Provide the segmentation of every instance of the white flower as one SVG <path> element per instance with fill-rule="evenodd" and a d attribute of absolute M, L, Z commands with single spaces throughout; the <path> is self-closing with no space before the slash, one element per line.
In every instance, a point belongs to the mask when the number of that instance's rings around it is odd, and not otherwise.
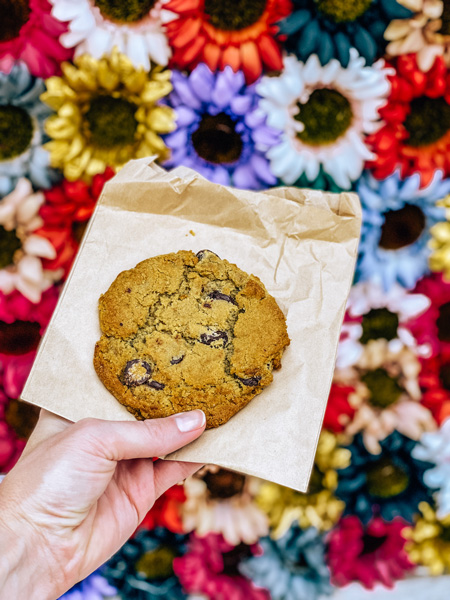
<path fill-rule="evenodd" d="M 355 49 L 351 49 L 348 67 L 344 68 L 335 58 L 322 67 L 317 55 L 311 55 L 304 64 L 292 56 L 285 57 L 283 71 L 279 77 L 263 77 L 256 90 L 262 97 L 260 108 L 267 116 L 267 124 L 284 131 L 280 144 L 270 149 L 267 155 L 270 160 L 273 173 L 290 186 L 304 173 L 309 181 L 316 180 L 321 168 L 342 188 L 348 189 L 360 175 L 365 161 L 375 158 L 365 143 L 365 136 L 376 131 L 381 124 L 377 110 L 385 103 L 390 87 L 387 77 L 392 71 L 385 67 L 384 61 L 380 60 L 370 67 L 365 67 L 365 62 Z M 329 90 L 329 112 L 325 115 L 332 126 L 336 126 L 336 137 L 315 142 L 310 122 L 305 125 L 301 120 L 302 114 L 305 119 L 308 110 L 305 106 L 317 90 Z M 322 120 L 315 132 L 327 133 Z M 313 102 L 308 108 L 314 112 L 320 102 Z M 310 134 L 307 142 L 298 136 L 304 132 Z M 319 120 L 324 113 L 316 113 Z M 338 124 L 340 117 L 343 123 Z"/>

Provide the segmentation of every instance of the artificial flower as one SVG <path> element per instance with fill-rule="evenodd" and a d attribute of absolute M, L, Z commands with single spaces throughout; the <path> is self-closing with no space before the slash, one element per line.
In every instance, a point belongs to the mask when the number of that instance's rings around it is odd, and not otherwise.
<path fill-rule="evenodd" d="M 444 207 L 447 220 L 436 224 L 430 230 L 432 237 L 429 243 L 431 250 L 431 254 L 429 260 L 430 270 L 438 272 L 443 272 L 444 278 L 450 282 L 450 195 L 448 195 L 436 204 L 440 206 Z"/>
<path fill-rule="evenodd" d="M 170 71 L 157 67 L 147 74 L 143 68 L 135 69 L 127 57 L 114 50 L 112 55 L 98 60 L 86 54 L 74 59 L 75 65 L 62 63 L 63 76 L 49 78 L 46 83 L 48 89 L 40 97 L 57 112 L 46 121 L 46 131 L 53 140 L 46 144 L 53 166 L 63 170 L 65 178 L 71 181 L 79 179 L 90 180 L 94 175 L 104 172 L 107 165 L 118 169 L 131 159 L 154 155 L 166 159 L 168 151 L 160 135 L 174 130 L 173 110 L 168 107 L 159 105 L 158 101 L 169 93 L 172 87 L 170 81 Z"/>
<path fill-rule="evenodd" d="M 316 54 L 311 55 L 304 64 L 291 55 L 284 59 L 284 69 L 278 77 L 263 77 L 256 89 L 263 98 L 260 103 L 261 110 L 267 117 L 267 123 L 283 132 L 280 143 L 273 146 L 267 154 L 271 162 L 272 172 L 286 184 L 293 184 L 304 174 L 309 181 L 314 181 L 322 171 L 332 178 L 337 186 L 347 190 L 361 174 L 365 160 L 375 157 L 366 145 L 365 138 L 367 134 L 375 132 L 380 126 L 378 110 L 385 102 L 389 89 L 387 76 L 390 71 L 385 68 L 382 59 L 370 67 L 364 66 L 365 62 L 355 49 L 351 49 L 349 65 L 344 69 L 335 58 L 322 67 Z"/>
<path fill-rule="evenodd" d="M 293 13 L 280 23 L 280 34 L 288 35 L 285 44 L 288 51 L 295 53 L 300 60 L 306 61 L 311 54 L 316 53 L 323 66 L 333 58 L 338 59 L 344 67 L 348 66 L 350 58 L 350 50 L 353 46 L 369 65 L 383 55 L 386 44 L 383 34 L 391 19 L 403 20 L 411 17 L 412 13 L 399 2 L 392 0 L 388 2 L 381 0 L 358 0 L 350 2 L 339 0 L 293 0 L 294 8 Z"/>
<path fill-rule="evenodd" d="M 164 527 L 174 533 L 184 533 L 181 510 L 182 506 L 186 499 L 183 485 L 175 485 L 162 494 L 155 502 L 153 506 L 144 518 L 140 525 L 140 528 L 151 529 L 158 527 Z"/>
<path fill-rule="evenodd" d="M 396 431 L 380 442 L 382 452 L 378 455 L 369 453 L 365 447 L 361 435 L 355 436 L 354 441 L 347 447 L 351 453 L 350 465 L 346 468 L 338 471 L 338 483 L 336 495 L 346 503 L 344 515 L 354 515 L 360 518 L 363 523 L 368 523 L 373 516 L 380 516 L 385 520 L 390 522 L 398 516 L 411 523 L 421 501 L 431 501 L 433 489 L 429 488 L 423 478 L 434 464 L 415 457 L 414 448 L 419 444 Z"/>
<path fill-rule="evenodd" d="M 328 536 L 328 542 L 327 563 L 331 572 L 331 582 L 338 587 L 344 586 L 353 581 L 359 581 L 365 588 L 373 589 L 376 583 L 380 583 L 389 588 L 393 588 L 396 581 L 402 578 L 415 567 L 409 559 L 405 549 L 406 539 L 405 535 L 406 523 L 400 519 L 395 519 L 389 524 L 379 517 L 373 518 L 366 526 L 355 516 L 348 516 L 343 518 L 335 529 Z"/>
<path fill-rule="evenodd" d="M 344 189 L 337 185 L 333 178 L 329 174 L 325 172 L 322 165 L 320 167 L 318 176 L 313 180 L 309 180 L 304 172 L 294 184 L 295 187 L 315 189 L 336 193 L 340 193 Z"/>
<path fill-rule="evenodd" d="M 0 291 L 0 322 L 11 324 L 15 321 L 30 322 L 36 323 L 40 326 L 39 334 L 42 334 L 50 319 L 57 302 L 58 296 L 58 289 L 54 286 L 42 293 L 41 301 L 37 304 L 32 302 L 16 290 L 6 295 Z M 10 346 L 12 342 L 19 349 L 24 341 L 17 341 L 18 331 L 15 331 L 14 334 L 10 334 L 9 340 L 6 344 L 3 337 L 3 343 L 0 343 L 0 353 L 5 352 Z"/>
<path fill-rule="evenodd" d="M 177 130 L 165 137 L 165 141 L 173 153 L 165 166 L 173 167 L 181 164 L 193 168 L 214 182 L 243 188 L 258 189 L 276 184 L 276 178 L 271 172 L 265 153 L 279 138 L 279 132 L 267 126 L 265 117 L 258 113 L 259 98 L 253 86 L 246 86 L 243 73 L 239 71 L 235 74 L 231 68 L 226 66 L 224 71 L 213 74 L 205 64 L 199 64 L 189 76 L 175 71 L 172 76 L 173 91 L 167 99 L 176 112 Z"/>
<path fill-rule="evenodd" d="M 254 82 L 261 74 L 264 68 L 270 71 L 276 71 L 282 69 L 281 49 L 274 36 L 278 29 L 276 22 L 290 14 L 291 0 L 243 0 L 237 5 L 226 0 L 170 0 L 164 7 L 178 17 L 166 24 L 166 30 L 173 52 L 172 65 L 181 69 L 191 69 L 203 61 L 211 70 L 222 69 L 228 65 L 235 71 L 242 70 L 249 84 Z"/>
<path fill-rule="evenodd" d="M 334 433 L 342 433 L 353 418 L 355 411 L 351 401 L 351 396 L 356 392 L 354 387 L 332 382 L 323 422 L 323 428 Z"/>
<path fill-rule="evenodd" d="M 420 176 L 421 186 L 425 187 L 433 180 L 436 170 L 442 170 L 446 177 L 450 172 L 450 80 L 443 58 L 437 57 L 431 69 L 425 74 L 418 67 L 415 55 L 403 55 L 394 60 L 395 71 L 389 76 L 391 92 L 384 106 L 379 109 L 379 115 L 384 121 L 383 126 L 367 138 L 367 142 L 375 154 L 375 158 L 366 163 L 377 179 L 384 179 L 399 168 L 402 179 L 417 172 Z"/>
<path fill-rule="evenodd" d="M 382 181 L 377 181 L 370 173 L 365 173 L 359 182 L 357 188 L 363 209 L 363 222 L 356 275 L 357 279 L 361 281 L 369 280 L 381 283 L 387 292 L 397 282 L 409 289 L 413 287 L 419 278 L 429 272 L 428 259 L 431 252 L 427 246 L 431 238 L 430 228 L 446 217 L 443 207 L 436 206 L 436 202 L 450 191 L 450 179 L 444 179 L 441 171 L 435 171 L 425 188 L 421 188 L 421 177 L 418 173 L 402 179 L 397 171 Z"/>
<path fill-rule="evenodd" d="M 275 540 L 264 538 L 259 541 L 263 551 L 262 555 L 248 558 L 238 568 L 257 585 L 268 589 L 271 600 L 315 600 L 323 594 L 331 595 L 330 575 L 324 559 L 325 547 L 323 536 L 314 528 L 302 530 L 297 526 L 293 526 L 282 538 Z"/>
<path fill-rule="evenodd" d="M 258 552 L 258 547 L 241 544 L 234 546 L 225 541 L 221 534 L 210 533 L 204 537 L 200 537 L 195 534 L 190 535 L 188 552 L 183 556 L 174 560 L 174 570 L 185 591 L 190 594 L 200 594 L 211 600 L 269 600 L 269 596 L 266 591 L 255 586 L 253 582 L 242 576 L 238 569 L 242 560 Z"/>
<path fill-rule="evenodd" d="M 256 502 L 268 516 L 271 529 L 271 537 L 278 538 L 284 535 L 294 522 L 298 522 L 302 529 L 312 526 L 320 530 L 329 530 L 338 520 L 344 508 L 344 503 L 336 498 L 334 494 L 337 484 L 337 476 L 336 469 L 348 466 L 350 458 L 349 451 L 338 446 L 336 438 L 330 431 L 322 431 L 318 444 L 314 465 L 307 494 L 303 494 L 270 482 L 266 482 L 262 485 L 256 498 Z"/>
<path fill-rule="evenodd" d="M 103 600 L 106 598 L 117 598 L 117 589 L 110 585 L 106 579 L 97 571 L 96 571 L 74 586 L 59 598 L 59 600 Z"/>
<path fill-rule="evenodd" d="M 15 333 L 18 340 L 26 339 L 25 343 L 16 342 L 19 353 L 0 354 L 0 367 L 3 372 L 3 383 L 5 391 L 10 398 L 18 398 L 21 394 L 24 386 L 32 367 L 36 354 L 35 349 L 40 338 L 34 338 L 35 332 L 32 323 L 24 323 L 17 322 L 8 328 L 7 334 Z M 33 344 L 34 349 L 28 350 L 29 346 L 24 344 Z M 2 326 L 2 333 L 5 334 L 5 328 Z M 18 333 L 20 323 L 20 329 L 25 330 Z"/>
<path fill-rule="evenodd" d="M 432 357 L 421 360 L 421 369 L 419 377 L 419 381 L 422 391 L 422 396 L 421 403 L 430 410 L 439 425 L 450 416 L 450 348 L 445 348 L 438 354 Z"/>

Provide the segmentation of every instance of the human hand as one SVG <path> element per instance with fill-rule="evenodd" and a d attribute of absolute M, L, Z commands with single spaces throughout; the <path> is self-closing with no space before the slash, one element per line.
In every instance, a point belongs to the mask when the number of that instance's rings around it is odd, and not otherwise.
<path fill-rule="evenodd" d="M 97 568 L 122 546 L 134 531 L 158 497 L 171 486 L 192 474 L 200 468 L 200 464 L 158 460 L 154 462 L 148 457 L 165 455 L 191 442 L 203 433 L 206 419 L 201 411 L 182 413 L 167 418 L 135 422 L 117 422 L 87 419 L 74 424 L 43 410 L 38 423 L 18 463 L 0 485 L 0 600 L 15 598 L 54 600 Z"/>

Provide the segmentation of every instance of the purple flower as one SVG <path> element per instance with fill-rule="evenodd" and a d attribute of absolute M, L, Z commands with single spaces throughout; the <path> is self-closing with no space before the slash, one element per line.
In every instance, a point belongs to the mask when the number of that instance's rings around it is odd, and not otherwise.
<path fill-rule="evenodd" d="M 61 596 L 59 600 L 102 600 L 117 595 L 117 589 L 110 585 L 107 580 L 96 572 L 94 572 L 84 580 L 78 583 Z"/>

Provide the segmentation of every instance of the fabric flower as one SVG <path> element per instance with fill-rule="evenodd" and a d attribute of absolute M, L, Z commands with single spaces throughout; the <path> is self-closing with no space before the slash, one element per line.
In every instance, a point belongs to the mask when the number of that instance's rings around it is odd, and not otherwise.
<path fill-rule="evenodd" d="M 333 584 L 340 587 L 348 584 L 353 581 L 359 581 L 366 589 L 373 589 L 376 583 L 380 583 L 389 588 L 393 588 L 395 581 L 401 579 L 414 568 L 405 550 L 406 538 L 405 540 L 406 523 L 399 519 L 394 519 L 390 524 L 377 517 L 373 518 L 367 525 L 363 525 L 356 515 L 342 518 L 337 528 L 328 534 L 328 547 L 327 562 L 331 572 L 331 580 Z"/>
<path fill-rule="evenodd" d="M 397 58 L 394 62 L 395 72 L 389 75 L 391 90 L 387 103 L 378 111 L 384 122 L 383 126 L 367 138 L 367 142 L 377 157 L 366 163 L 377 179 L 384 179 L 399 168 L 402 179 L 416 172 L 420 174 L 421 186 L 425 187 L 433 180 L 436 170 L 442 170 L 445 176 L 450 175 L 450 78 L 447 74 L 447 69 L 442 57 L 437 57 L 431 69 L 425 74 L 418 67 L 415 55 L 405 55 Z"/>
<path fill-rule="evenodd" d="M 166 66 L 171 55 L 167 39 L 163 31 L 162 24 L 165 15 L 170 16 L 163 10 L 164 0 L 147 0 L 136 2 L 129 0 L 118 2 L 111 0 L 79 0 L 68 5 L 67 0 L 50 0 L 52 6 L 52 16 L 60 21 L 67 21 L 68 32 L 61 35 L 60 42 L 67 48 L 75 48 L 75 57 L 86 53 L 99 60 L 105 54 L 110 54 L 114 47 L 127 56 L 136 68 L 143 67 L 147 72 L 153 63 Z"/>
<path fill-rule="evenodd" d="M 116 597 L 117 591 L 114 587 L 110 585 L 105 578 L 100 575 L 97 570 L 82 581 L 78 583 L 61 596 L 59 600 L 102 600 L 105 598 Z"/>
<path fill-rule="evenodd" d="M 43 101 L 56 111 L 46 122 L 46 132 L 54 139 L 46 144 L 53 166 L 63 170 L 66 179 L 73 181 L 81 178 L 88 181 L 96 174 L 104 172 L 107 165 L 118 169 L 131 159 L 154 155 L 165 158 L 168 151 L 160 135 L 174 130 L 173 111 L 168 107 L 156 103 L 171 91 L 170 72 L 159 67 L 154 68 L 149 74 L 143 68 L 135 69 L 129 58 L 113 50 L 112 55 L 98 60 L 86 54 L 74 59 L 75 65 L 62 63 L 63 76 L 47 79 L 47 90 L 42 96 Z"/>
<path fill-rule="evenodd" d="M 349 451 L 338 446 L 336 438 L 330 431 L 322 431 L 318 444 L 314 465 L 307 494 L 300 493 L 288 488 L 267 482 L 263 483 L 256 498 L 256 502 L 263 511 L 268 514 L 271 530 L 270 535 L 274 538 L 278 538 L 284 535 L 294 522 L 298 522 L 302 529 L 312 526 L 320 530 L 328 530 L 337 522 L 344 508 L 343 502 L 337 499 L 334 494 L 337 484 L 336 468 L 344 468 L 349 465 L 350 455 Z"/>
<path fill-rule="evenodd" d="M 395 431 L 380 443 L 382 452 L 378 455 L 369 453 L 363 443 L 361 435 L 357 435 L 348 447 L 351 453 L 350 465 L 346 468 L 338 471 L 338 483 L 336 495 L 346 503 L 345 515 L 352 514 L 360 518 L 363 523 L 368 523 L 373 516 L 380 516 L 389 522 L 398 516 L 411 523 L 421 501 L 431 501 L 431 495 L 434 490 L 429 488 L 423 477 L 435 464 L 416 458 L 414 451 L 417 443 Z"/>
<path fill-rule="evenodd" d="M 432 238 L 429 244 L 432 252 L 429 259 L 429 263 L 431 271 L 443 272 L 445 280 L 450 281 L 450 195 L 448 195 L 436 204 L 445 208 L 446 221 L 438 223 L 431 228 L 430 231 Z"/>
<path fill-rule="evenodd" d="M 391 19 L 398 19 L 399 23 L 412 16 L 412 12 L 394 0 L 387 1 L 379 0 L 360 0 L 349 2 L 342 2 L 342 0 L 294 0 L 294 12 L 280 23 L 280 33 L 287 35 L 286 46 L 287 50 L 296 54 L 300 60 L 306 61 L 311 54 L 317 54 L 322 65 L 336 57 L 344 67 L 348 66 L 350 58 L 350 48 L 355 47 L 359 54 L 370 64 L 383 55 L 386 44 L 383 34 Z"/>
<path fill-rule="evenodd" d="M 212 70 L 221 69 L 228 65 L 235 71 L 242 70 L 249 84 L 253 83 L 261 74 L 263 69 L 275 71 L 282 69 L 281 48 L 274 38 L 277 28 L 276 23 L 291 12 L 291 0 L 243 0 L 238 5 L 225 0 L 170 0 L 164 7 L 173 12 L 176 18 L 166 24 L 166 30 L 173 52 L 172 65 L 181 69 L 192 69 L 202 61 Z"/>
<path fill-rule="evenodd" d="M 364 161 L 375 157 L 365 143 L 366 134 L 375 132 L 380 126 L 378 110 L 384 103 L 389 90 L 387 76 L 390 71 L 384 67 L 384 61 L 379 61 L 371 67 L 364 67 L 364 60 L 355 49 L 351 49 L 349 65 L 344 69 L 335 58 L 322 67 L 316 54 L 311 55 L 305 63 L 299 62 L 293 55 L 284 58 L 284 68 L 279 77 L 263 77 L 256 89 L 263 98 L 260 103 L 261 110 L 267 117 L 267 124 L 283 131 L 280 143 L 273 146 L 267 154 L 271 162 L 272 173 L 290 186 L 304 174 L 309 181 L 313 181 L 319 176 L 321 169 L 333 179 L 336 185 L 347 190 L 362 172 Z"/>
<path fill-rule="evenodd" d="M 331 595 L 330 575 L 324 559 L 325 546 L 323 537 L 313 528 L 302 530 L 297 526 L 293 526 L 283 537 L 276 541 L 269 538 L 264 538 L 259 541 L 264 553 L 260 556 L 252 557 L 243 562 L 240 566 L 240 570 L 256 584 L 268 588 L 271 600 L 315 600 L 323 594 Z"/>
<path fill-rule="evenodd" d="M 140 528 L 151 529 L 158 527 L 164 527 L 174 533 L 184 533 L 181 510 L 182 506 L 186 499 L 183 485 L 175 485 L 169 489 L 157 499 L 153 506 L 144 518 L 140 525 Z"/>
<path fill-rule="evenodd" d="M 241 544 L 234 546 L 225 541 L 220 534 L 211 533 L 204 537 L 199 537 L 195 534 L 190 535 L 188 552 L 183 556 L 174 560 L 174 570 L 186 592 L 190 594 L 200 594 L 211 600 L 269 600 L 269 594 L 264 590 L 256 587 L 253 582 L 239 574 L 238 568 L 242 560 L 258 552 L 258 547 Z"/>
<path fill-rule="evenodd" d="M 48 188 L 56 178 L 56 174 L 49 169 L 49 156 L 47 151 L 42 147 L 42 143 L 48 139 L 43 132 L 44 121 L 51 112 L 48 107 L 40 101 L 39 96 L 45 90 L 44 82 L 31 76 L 26 66 L 22 63 L 16 63 L 9 74 L 0 72 L 0 196 L 6 195 L 12 191 L 20 177 L 28 177 L 37 188 Z"/>
<path fill-rule="evenodd" d="M 430 358 L 421 360 L 421 369 L 419 377 L 419 381 L 423 394 L 421 402 L 424 406 L 430 410 L 439 425 L 450 416 L 450 348 L 445 348 L 438 354 Z"/>
<path fill-rule="evenodd" d="M 430 251 L 427 246 L 431 237 L 430 228 L 445 217 L 444 208 L 436 206 L 436 202 L 450 191 L 450 179 L 443 179 L 441 172 L 436 171 L 425 188 L 421 189 L 421 176 L 417 173 L 403 180 L 397 172 L 382 181 L 378 181 L 368 173 L 364 174 L 357 186 L 363 209 L 363 222 L 356 274 L 357 280 L 363 281 L 368 280 L 381 282 L 386 292 L 397 282 L 407 288 L 413 287 L 419 278 L 429 272 L 428 261 Z"/>
<path fill-rule="evenodd" d="M 266 119 L 258 112 L 259 96 L 255 93 L 255 86 L 246 86 L 242 71 L 234 73 L 231 67 L 226 67 L 224 71 L 213 74 L 205 64 L 199 64 L 189 76 L 175 71 L 171 74 L 174 91 L 170 94 L 168 101 L 175 110 L 177 117 L 177 130 L 164 138 L 172 153 L 171 157 L 164 165 L 170 167 L 184 165 L 192 168 L 214 182 L 244 188 L 259 189 L 276 184 L 276 178 L 271 174 L 268 161 L 265 157 L 266 151 L 279 140 L 279 132 L 265 124 Z"/>
<path fill-rule="evenodd" d="M 342 433 L 347 425 L 351 422 L 355 412 L 351 398 L 355 391 L 354 387 L 332 382 L 323 422 L 323 428 L 334 433 Z"/>

